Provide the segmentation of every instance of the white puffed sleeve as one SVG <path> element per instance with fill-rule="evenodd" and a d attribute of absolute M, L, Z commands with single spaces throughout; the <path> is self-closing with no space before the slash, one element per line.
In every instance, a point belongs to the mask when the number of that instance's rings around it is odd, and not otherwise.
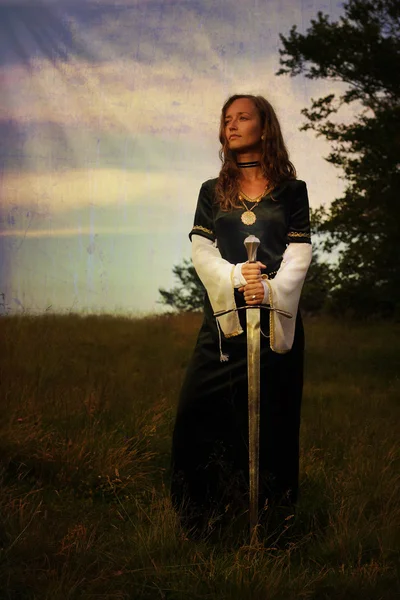
<path fill-rule="evenodd" d="M 217 318 L 225 337 L 231 337 L 243 333 L 236 309 L 237 308 L 234 295 L 234 288 L 246 283 L 241 274 L 240 263 L 235 265 L 222 258 L 220 253 L 214 242 L 200 235 L 193 234 L 191 238 L 192 242 L 192 261 L 198 275 L 203 284 L 206 289 L 214 313 L 227 310 L 234 310 L 230 313 Z"/>
<path fill-rule="evenodd" d="M 271 306 L 289 312 L 294 316 L 290 319 L 270 310 L 270 348 L 277 353 L 287 353 L 293 345 L 296 318 L 300 296 L 309 265 L 311 261 L 312 248 L 310 243 L 290 243 L 285 250 L 280 268 L 274 279 L 263 279 L 265 292 L 263 302 Z M 241 274 L 241 263 L 234 265 L 222 258 L 219 251 L 214 242 L 200 235 L 192 234 L 192 260 L 198 275 L 206 289 L 214 313 L 227 310 L 233 310 L 228 314 L 217 318 L 222 331 L 227 338 L 244 333 L 237 314 L 233 288 L 245 285 L 246 281 Z"/>
<path fill-rule="evenodd" d="M 273 307 L 290 312 L 294 316 L 290 319 L 273 311 L 270 311 L 270 345 L 272 350 L 278 353 L 285 353 L 289 351 L 293 344 L 297 311 L 302 288 L 312 258 L 312 248 L 310 243 L 290 243 L 284 253 L 281 265 L 274 279 L 263 279 L 265 290 L 264 302 Z"/>

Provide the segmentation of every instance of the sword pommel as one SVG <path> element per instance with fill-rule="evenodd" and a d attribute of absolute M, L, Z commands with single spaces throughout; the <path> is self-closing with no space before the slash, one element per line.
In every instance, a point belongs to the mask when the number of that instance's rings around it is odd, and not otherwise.
<path fill-rule="evenodd" d="M 257 258 L 257 251 L 260 244 L 260 240 L 255 236 L 254 235 L 250 235 L 244 240 L 244 244 L 246 248 L 248 256 L 248 262 L 252 263 L 256 262 Z"/>

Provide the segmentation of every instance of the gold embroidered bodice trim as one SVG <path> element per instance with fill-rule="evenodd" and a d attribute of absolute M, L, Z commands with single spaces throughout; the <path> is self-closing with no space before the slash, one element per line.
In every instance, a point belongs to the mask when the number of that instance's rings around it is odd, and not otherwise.
<path fill-rule="evenodd" d="M 211 235 L 214 235 L 214 233 L 213 231 L 209 229 L 199 225 L 194 225 L 196 226 L 193 226 L 192 230 L 198 230 L 202 231 Z"/>

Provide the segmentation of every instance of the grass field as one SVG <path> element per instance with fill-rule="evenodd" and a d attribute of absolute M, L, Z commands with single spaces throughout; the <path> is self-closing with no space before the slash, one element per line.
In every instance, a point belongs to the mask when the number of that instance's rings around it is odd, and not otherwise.
<path fill-rule="evenodd" d="M 394 600 L 400 592 L 399 577 L 400 515 L 399 431 L 400 403 L 399 359 L 400 353 L 400 324 L 389 323 L 356 324 L 322 319 L 306 320 L 307 353 L 301 436 L 301 496 L 295 518 L 287 520 L 287 544 L 281 544 L 272 531 L 267 544 L 255 550 L 245 545 L 187 541 L 180 531 L 168 497 L 170 444 L 178 391 L 202 317 L 188 314 L 134 320 L 103 316 L 0 317 L 0 478 L 0 599 L 27 599 L 48 600 L 85 599 L 250 600 L 333 599 Z"/>

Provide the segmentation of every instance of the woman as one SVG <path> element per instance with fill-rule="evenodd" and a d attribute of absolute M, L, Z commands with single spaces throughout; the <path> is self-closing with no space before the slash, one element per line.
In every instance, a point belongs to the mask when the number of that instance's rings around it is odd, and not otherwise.
<path fill-rule="evenodd" d="M 302 393 L 304 338 L 301 320 L 297 310 L 301 290 L 311 258 L 308 198 L 305 183 L 296 179 L 295 169 L 289 160 L 277 118 L 271 104 L 261 96 L 235 95 L 228 99 L 222 109 L 220 133 L 222 167 L 218 178 L 205 182 L 201 188 L 191 234 L 193 263 L 205 288 L 204 319 L 182 388 L 173 436 L 171 496 L 183 526 L 194 535 L 206 534 L 215 523 L 224 523 L 248 509 L 248 447 L 246 311 L 235 309 L 248 305 L 264 304 L 277 307 L 293 314 L 292 320 L 266 310 L 261 310 L 261 350 L 260 499 L 260 520 L 271 506 L 296 503 L 298 491 L 300 406 Z M 261 239 L 256 263 L 248 263 L 244 240 L 250 233 Z M 214 313 L 228 310 L 228 314 L 215 318 Z"/>

